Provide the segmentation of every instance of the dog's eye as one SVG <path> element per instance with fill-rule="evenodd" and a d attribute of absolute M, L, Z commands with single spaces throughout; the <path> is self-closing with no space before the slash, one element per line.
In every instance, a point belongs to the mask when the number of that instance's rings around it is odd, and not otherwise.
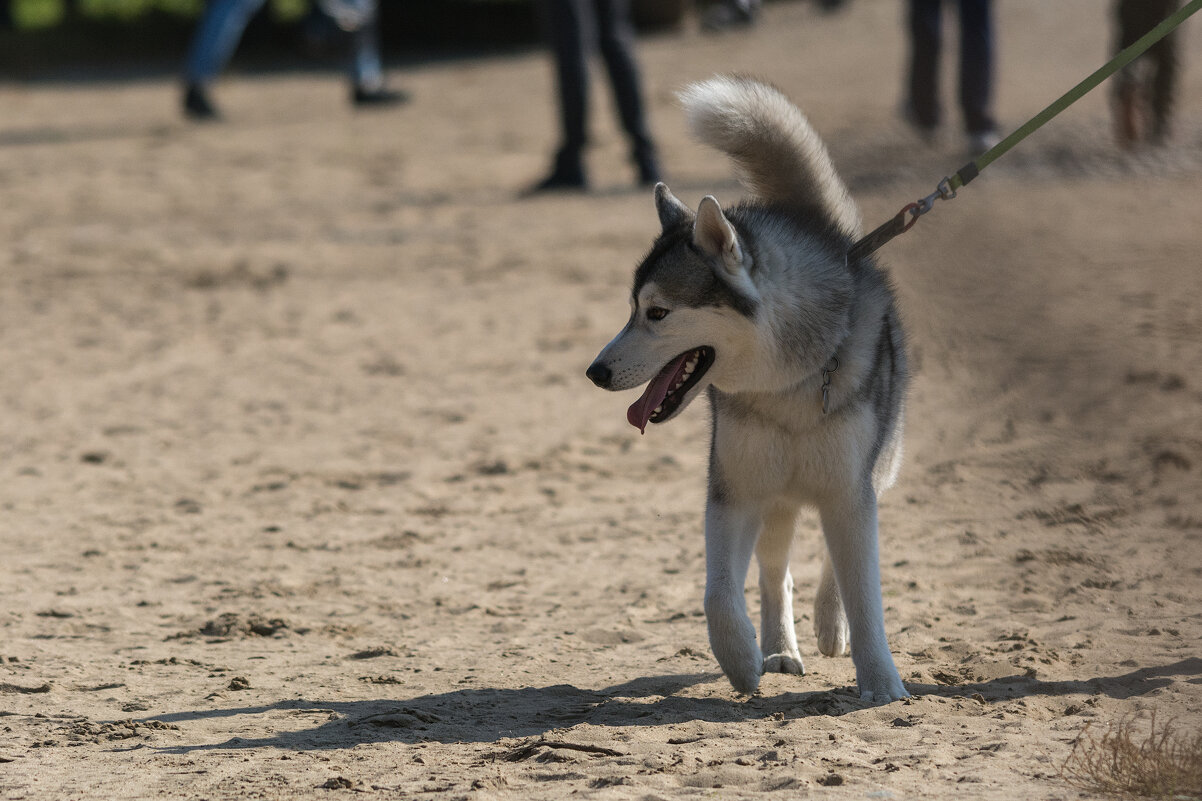
<path fill-rule="evenodd" d="M 669 310 L 661 307 L 649 307 L 646 313 L 647 318 L 653 321 L 663 320 L 669 313 Z"/>

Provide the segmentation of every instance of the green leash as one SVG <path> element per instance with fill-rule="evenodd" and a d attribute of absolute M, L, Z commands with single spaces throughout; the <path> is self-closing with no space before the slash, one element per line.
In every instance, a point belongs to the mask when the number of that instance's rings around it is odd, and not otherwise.
<path fill-rule="evenodd" d="M 965 186 L 988 166 L 1116 72 L 1129 64 L 1153 45 L 1181 25 L 1184 20 L 1202 8 L 1202 0 L 1190 0 L 1181 8 L 1043 110 L 996 145 L 949 177 L 940 181 L 934 193 L 907 205 L 895 216 L 854 244 L 847 253 L 849 262 L 871 254 L 892 239 L 912 227 L 919 217 L 931 210 L 936 199 L 950 200 L 955 197 L 957 190 Z"/>

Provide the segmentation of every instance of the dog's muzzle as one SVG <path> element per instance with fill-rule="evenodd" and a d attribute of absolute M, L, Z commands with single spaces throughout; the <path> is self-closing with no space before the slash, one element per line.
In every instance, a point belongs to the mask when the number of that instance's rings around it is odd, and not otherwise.
<path fill-rule="evenodd" d="M 612 371 L 605 365 L 599 361 L 595 361 L 586 371 L 586 376 L 597 386 L 604 389 L 608 388 L 612 379 Z"/>

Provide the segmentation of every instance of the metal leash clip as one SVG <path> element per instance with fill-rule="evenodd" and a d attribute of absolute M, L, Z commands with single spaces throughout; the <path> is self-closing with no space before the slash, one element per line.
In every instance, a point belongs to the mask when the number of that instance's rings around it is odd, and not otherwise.
<path fill-rule="evenodd" d="M 824 368 L 822 375 L 823 382 L 821 387 L 822 401 L 822 412 L 825 416 L 829 410 L 829 395 L 831 383 L 831 373 L 837 371 L 840 363 L 836 356 L 832 356 Z"/>
<path fill-rule="evenodd" d="M 950 177 L 946 177 L 937 184 L 936 192 L 909 204 L 899 212 L 899 217 L 904 218 L 909 213 L 909 218 L 905 219 L 901 232 L 908 231 L 915 223 L 919 217 L 931 211 L 935 201 L 940 199 L 949 200 L 956 197 L 956 191 L 950 187 Z"/>

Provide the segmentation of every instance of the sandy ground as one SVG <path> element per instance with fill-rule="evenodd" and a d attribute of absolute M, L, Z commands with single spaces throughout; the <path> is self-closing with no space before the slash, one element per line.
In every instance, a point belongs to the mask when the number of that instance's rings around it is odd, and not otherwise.
<path fill-rule="evenodd" d="M 1192 728 L 1202 723 L 1202 378 L 1202 225 L 1202 20 L 1186 29 L 1188 61 L 1175 144 L 1127 155 L 1112 145 L 1105 94 L 1095 93 L 881 253 L 898 286 L 917 365 L 902 478 L 882 502 L 882 566 L 891 645 L 914 700 L 870 709 L 857 701 L 851 660 L 820 657 L 809 631 L 820 544 L 812 516 L 803 521 L 793 562 L 805 677 L 769 675 L 751 700 L 735 695 L 709 652 L 704 625 L 702 516 L 708 421 L 704 403 L 642 437 L 623 418 L 631 397 L 593 389 L 582 370 L 626 318 L 629 274 L 657 230 L 649 193 L 637 190 L 603 90 L 598 91 L 592 194 L 515 202 L 515 193 L 544 170 L 554 141 L 549 67 L 540 53 L 424 66 L 392 76 L 416 101 L 393 112 L 353 114 L 338 75 L 228 76 L 217 94 L 230 122 L 195 128 L 179 120 L 171 81 L 0 86 L 0 799 L 297 798 L 356 792 L 383 798 L 1077 798 L 1056 774 L 1082 728 L 1154 713 Z M 771 6 L 757 31 L 713 40 L 690 31 L 643 42 L 652 118 L 674 190 L 688 201 L 739 196 L 726 163 L 687 141 L 671 92 L 689 80 L 732 69 L 769 77 L 807 109 L 874 226 L 965 161 L 957 135 L 924 146 L 896 119 L 905 47 L 896 4 L 861 0 L 833 18 L 797 2 Z M 1097 0 L 1018 0 L 1001 4 L 1000 116 L 1013 128 L 1101 62 L 1111 33 Z"/>

